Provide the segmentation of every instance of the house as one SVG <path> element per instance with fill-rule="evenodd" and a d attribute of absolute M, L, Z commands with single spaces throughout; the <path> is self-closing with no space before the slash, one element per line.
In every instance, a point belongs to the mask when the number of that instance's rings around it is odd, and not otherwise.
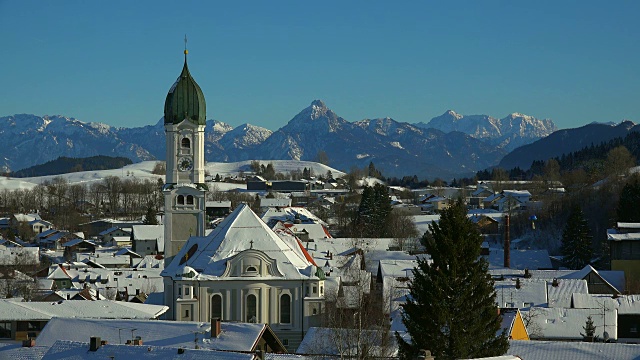
<path fill-rule="evenodd" d="M 287 207 L 285 208 L 270 208 L 264 212 L 261 218 L 269 227 L 273 228 L 277 222 L 300 224 L 306 224 L 317 223 L 326 226 L 328 224 L 304 207 Z"/>
<path fill-rule="evenodd" d="M 291 206 L 292 202 L 293 201 L 289 198 L 260 198 L 260 208 L 262 212 L 268 211 L 267 210 L 272 207 L 275 208 L 283 208 Z"/>
<path fill-rule="evenodd" d="M 24 340 L 30 337 L 36 337 L 44 328 L 48 321 L 55 317 L 64 318 L 122 319 L 155 319 L 168 310 L 166 306 L 139 304 L 105 300 L 99 301 L 71 301 L 63 300 L 56 302 L 18 302 L 6 299 L 0 299 L 0 335 L 6 339 L 17 340 Z M 54 335 L 60 337 L 60 333 Z"/>
<path fill-rule="evenodd" d="M 297 349 L 295 353 L 314 355 L 321 354 L 338 358 L 358 358 L 362 359 L 375 358 L 394 358 L 398 356 L 398 347 L 394 334 L 386 328 L 363 330 L 344 328 L 324 328 L 312 327 L 306 334 L 303 341 Z"/>
<path fill-rule="evenodd" d="M 57 230 L 51 229 L 36 236 L 36 241 L 41 248 L 49 249 L 54 250 L 63 250 L 63 244 L 68 241 L 76 237 L 76 235 L 67 231 L 63 230 Z"/>
<path fill-rule="evenodd" d="M 63 360 L 106 359 L 152 359 L 156 360 L 165 359 L 178 359 L 201 360 L 209 359 L 232 360 L 257 360 L 257 356 L 249 353 L 239 353 L 209 350 L 198 348 L 147 346 L 142 339 L 136 339 L 128 344 L 116 344 L 110 343 L 97 337 L 91 337 L 82 342 L 75 342 L 60 340 L 56 341 L 41 358 L 41 360 Z"/>
<path fill-rule="evenodd" d="M 279 192 L 292 192 L 303 191 L 307 190 L 307 182 L 303 181 L 289 180 L 282 180 L 278 181 L 271 181 L 271 190 Z"/>
<path fill-rule="evenodd" d="M 544 340 L 580 341 L 584 338 L 582 335 L 587 317 L 591 316 L 597 330 L 597 335 L 602 338 L 605 331 L 609 339 L 614 340 L 618 340 L 618 324 L 617 309 L 610 307 L 595 309 L 565 308 L 554 308 L 534 307 L 522 311 L 523 316 L 527 316 L 527 314 L 533 314 L 536 316 L 529 316 L 530 319 L 528 327 L 529 331 L 533 328 L 539 329 L 536 333 L 530 332 L 531 339 Z"/>
<path fill-rule="evenodd" d="M 624 271 L 626 279 L 636 279 L 640 278 L 640 223 L 632 223 L 618 222 L 615 228 L 607 229 L 607 238 L 610 248 L 611 270 L 619 270 Z"/>
<path fill-rule="evenodd" d="M 115 319 L 83 318 L 54 318 L 49 321 L 40 334 L 37 340 L 38 345 L 51 346 L 58 340 L 81 341 L 87 336 L 97 336 L 111 344 L 123 344 L 139 337 L 145 346 L 162 346 L 193 349 L 195 345 L 202 350 L 214 350 L 232 352 L 253 352 L 260 350 L 267 352 L 284 353 L 286 349 L 268 325 L 213 320 L 206 322 L 193 322 L 157 320 L 151 321 L 143 318 Z"/>
<path fill-rule="evenodd" d="M 206 215 L 210 218 L 221 217 L 227 216 L 231 211 L 231 201 L 206 201 L 205 206 Z"/>
<path fill-rule="evenodd" d="M 79 225 L 85 234 L 87 238 L 100 236 L 99 234 L 114 227 L 118 228 L 123 229 L 131 228 L 132 225 L 138 225 L 143 223 L 140 221 L 123 221 L 112 219 L 101 219 L 95 220 L 85 223 Z"/>
<path fill-rule="evenodd" d="M 225 320 L 268 324 L 288 348 L 296 348 L 302 339 L 302 335 L 309 327 L 319 323 L 324 301 L 324 275 L 297 238 L 283 233 L 275 233 L 246 204 L 242 204 L 208 235 L 203 237 L 191 237 L 161 274 L 164 278 L 165 302 L 171 309 L 167 315 L 169 319 L 184 321 L 207 321 L 213 317 Z"/>
<path fill-rule="evenodd" d="M 500 308 L 500 315 L 502 319 L 501 327 L 499 331 L 498 330 L 498 335 L 504 331 L 509 339 L 516 340 L 530 340 L 526 327 L 519 309 L 515 308 Z"/>
<path fill-rule="evenodd" d="M 164 225 L 133 225 L 131 233 L 132 250 L 136 253 L 142 256 L 164 253 Z"/>
<path fill-rule="evenodd" d="M 25 224 L 36 234 L 39 234 L 52 228 L 53 228 L 53 224 L 49 222 L 42 219 L 39 214 L 35 213 L 31 214 L 13 214 L 9 221 L 10 228 L 17 229 Z"/>
<path fill-rule="evenodd" d="M 123 244 L 122 238 L 126 238 L 129 242 L 129 246 L 130 244 L 131 228 L 123 228 L 114 226 L 102 231 L 98 234 L 98 238 L 102 241 L 103 244 L 113 244 L 114 242 L 119 245 Z"/>
<path fill-rule="evenodd" d="M 64 255 L 65 259 L 70 260 L 75 260 L 75 254 L 80 252 L 84 252 L 95 253 L 97 245 L 93 241 L 89 240 L 79 239 L 74 239 L 66 242 L 62 245 L 64 251 Z"/>

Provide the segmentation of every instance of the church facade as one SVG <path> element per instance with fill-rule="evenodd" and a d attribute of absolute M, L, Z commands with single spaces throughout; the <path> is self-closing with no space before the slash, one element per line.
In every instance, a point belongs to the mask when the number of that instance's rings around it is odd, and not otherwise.
<path fill-rule="evenodd" d="M 324 273 L 317 266 L 298 239 L 286 230 L 272 230 L 246 205 L 241 205 L 209 234 L 205 236 L 205 197 L 207 188 L 204 182 L 204 132 L 206 115 L 204 95 L 188 70 L 185 50 L 185 63 L 181 74 L 168 93 L 165 104 L 165 126 L 167 150 L 167 167 L 166 184 L 163 189 L 165 201 L 165 269 L 162 273 L 165 289 L 165 304 L 171 307 L 166 316 L 172 320 L 209 322 L 213 318 L 229 321 L 268 323 L 288 349 L 295 349 L 310 326 L 319 326 L 324 304 Z"/>

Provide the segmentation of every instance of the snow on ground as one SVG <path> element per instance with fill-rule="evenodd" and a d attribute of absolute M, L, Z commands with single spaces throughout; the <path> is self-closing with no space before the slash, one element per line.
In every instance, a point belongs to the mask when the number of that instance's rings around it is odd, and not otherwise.
<path fill-rule="evenodd" d="M 37 185 L 57 177 L 61 177 L 66 179 L 71 184 L 83 183 L 88 184 L 92 182 L 100 181 L 109 176 L 115 176 L 123 179 L 130 178 L 135 178 L 141 180 L 149 179 L 156 182 L 159 177 L 165 180 L 163 176 L 152 174 L 156 161 L 146 161 L 138 163 L 131 164 L 118 169 L 91 171 L 87 171 L 37 177 L 21 178 L 0 177 L 0 189 L 14 190 L 19 189 L 31 189 Z M 325 175 L 327 171 L 331 171 L 334 178 L 340 177 L 345 175 L 345 173 L 322 164 L 314 162 L 290 160 L 261 160 L 260 163 L 265 165 L 272 163 L 276 172 L 287 174 L 291 171 L 296 170 L 302 171 L 305 167 L 312 169 L 316 175 Z M 222 163 L 210 162 L 205 165 L 206 171 L 213 176 L 218 173 L 221 176 L 236 176 L 241 172 L 247 173 L 251 172 L 250 164 L 251 160 L 231 163 Z M 240 184 L 214 183 L 218 190 L 223 191 L 239 188 L 246 189 L 246 185 Z"/>

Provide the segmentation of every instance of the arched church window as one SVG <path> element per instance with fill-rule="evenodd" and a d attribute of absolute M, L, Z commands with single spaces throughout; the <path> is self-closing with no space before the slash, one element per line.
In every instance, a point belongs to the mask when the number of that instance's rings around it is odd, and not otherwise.
<path fill-rule="evenodd" d="M 257 315 L 257 299 L 255 295 L 253 294 L 249 294 L 246 299 L 246 322 L 251 323 L 256 323 L 258 322 Z"/>
<path fill-rule="evenodd" d="M 291 296 L 288 294 L 283 294 L 280 298 L 280 323 L 290 324 L 291 322 Z"/>
<path fill-rule="evenodd" d="M 211 303 L 211 318 L 217 318 L 222 319 L 222 296 L 218 294 L 214 294 L 212 298 Z"/>
<path fill-rule="evenodd" d="M 182 138 L 181 143 L 182 148 L 190 149 L 190 139 L 185 137 L 186 138 Z"/>
<path fill-rule="evenodd" d="M 185 199 L 183 195 L 178 195 L 177 198 L 177 204 L 182 205 L 186 204 L 185 203 Z"/>
<path fill-rule="evenodd" d="M 188 195 L 186 198 L 186 201 L 187 205 L 193 205 L 194 203 L 194 197 L 192 195 Z"/>

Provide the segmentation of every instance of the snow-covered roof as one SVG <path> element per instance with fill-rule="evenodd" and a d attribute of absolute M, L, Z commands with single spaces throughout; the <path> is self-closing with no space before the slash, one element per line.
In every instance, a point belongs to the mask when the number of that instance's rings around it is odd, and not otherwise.
<path fill-rule="evenodd" d="M 260 207 L 286 207 L 291 206 L 292 199 L 288 198 L 261 198 L 260 201 Z"/>
<path fill-rule="evenodd" d="M 622 222 L 617 222 L 617 228 L 622 229 L 640 229 L 640 223 Z"/>
<path fill-rule="evenodd" d="M 520 289 L 516 288 L 516 281 L 512 280 L 496 281 L 494 286 L 496 293 L 496 298 L 495 300 L 498 307 L 517 308 L 523 308 L 535 306 L 546 306 L 547 300 L 546 281 L 542 280 L 520 279 Z"/>
<path fill-rule="evenodd" d="M 205 206 L 207 207 L 226 208 L 230 208 L 231 206 L 231 201 L 206 201 Z"/>
<path fill-rule="evenodd" d="M 237 353 L 222 351 L 216 351 L 204 349 L 193 349 L 193 345 L 185 347 L 179 352 L 177 346 L 166 347 L 150 346 L 145 343 L 141 346 L 134 346 L 110 343 L 103 345 L 95 351 L 89 351 L 89 339 L 87 338 L 82 342 L 75 342 L 60 340 L 56 341 L 42 358 L 42 360 L 57 360 L 112 359 L 168 359 L 201 360 L 210 359 L 237 360 L 253 360 L 253 354 Z"/>
<path fill-rule="evenodd" d="M 296 352 L 300 354 L 322 354 L 352 356 L 357 353 L 356 345 L 363 342 L 371 345 L 369 355 L 376 357 L 390 357 L 397 356 L 398 350 L 394 334 L 385 330 L 373 330 L 341 329 L 313 327 L 309 328 Z"/>
<path fill-rule="evenodd" d="M 264 222 L 272 227 L 277 221 L 288 222 L 286 221 L 293 222 L 298 218 L 303 223 L 318 223 L 326 226 L 326 223 L 306 208 L 300 207 L 292 207 L 278 208 L 272 207 L 267 209 L 261 217 Z"/>
<path fill-rule="evenodd" d="M 156 318 L 164 313 L 168 310 L 168 306 L 139 304 L 124 302 L 106 300 L 96 301 L 89 301 L 63 300 L 55 302 L 17 302 L 4 299 L 0 299 L 0 320 L 7 321 L 40 320 L 47 320 L 54 317 L 77 318 L 112 319 L 116 318 L 120 319 L 133 318 L 151 319 Z"/>
<path fill-rule="evenodd" d="M 602 336 L 604 329 L 605 321 L 603 321 L 603 313 L 602 309 L 595 311 L 591 309 L 559 308 L 549 308 L 538 307 L 527 310 L 520 310 L 525 317 L 527 313 L 533 311 L 536 316 L 531 316 L 530 321 L 541 330 L 539 335 L 532 333 L 530 337 L 561 340 L 582 340 L 581 333 L 584 333 L 584 328 L 587 317 L 591 316 L 597 331 L 597 335 Z M 605 309 L 606 330 L 611 339 L 617 339 L 617 328 L 618 320 L 617 313 L 615 308 Z"/>
<path fill-rule="evenodd" d="M 629 241 L 631 240 L 636 241 L 640 240 L 640 232 L 631 233 L 627 232 L 623 233 L 619 233 L 618 230 L 614 229 L 607 229 L 607 239 L 611 241 Z"/>
<path fill-rule="evenodd" d="M 132 225 L 132 232 L 133 240 L 160 240 L 164 241 L 164 225 Z"/>
<path fill-rule="evenodd" d="M 95 246 L 97 245 L 93 242 L 94 241 L 77 238 L 64 243 L 62 246 L 65 247 L 69 247 L 77 245 L 84 242 L 90 245 Z"/>
<path fill-rule="evenodd" d="M 103 236 L 107 235 L 111 233 L 119 230 L 125 232 L 130 233 L 131 229 L 129 228 L 122 228 L 115 226 L 116 227 L 111 227 L 106 230 L 103 231 L 98 234 L 99 236 Z"/>
<path fill-rule="evenodd" d="M 131 333 L 130 329 L 134 329 L 134 336 L 140 336 L 145 345 L 193 348 L 195 344 L 194 339 L 197 335 L 197 343 L 200 348 L 213 350 L 236 351 L 252 351 L 255 345 L 266 329 L 266 324 L 259 324 L 236 322 L 221 322 L 221 332 L 218 337 L 211 337 L 211 322 L 196 322 L 130 319 L 91 319 L 69 318 L 52 318 L 39 335 L 37 340 L 39 345 L 51 345 L 57 340 L 82 341 L 88 340 L 88 336 L 98 336 L 112 344 L 124 343 L 125 339 L 131 339 Z"/>
<path fill-rule="evenodd" d="M 314 223 L 310 224 L 307 223 L 303 224 L 287 224 L 286 226 L 296 234 L 305 231 L 308 233 L 309 239 L 316 240 L 314 239 L 319 239 L 332 238 L 327 229 L 324 225 L 318 223 Z"/>
<path fill-rule="evenodd" d="M 252 249 L 263 253 L 276 261 L 276 267 L 284 279 L 303 279 L 314 275 L 313 265 L 307 258 L 301 245 L 295 237 L 280 237 L 272 230 L 244 203 L 237 208 L 206 237 L 191 237 L 176 256 L 174 260 L 163 272 L 163 276 L 177 276 L 181 278 L 181 274 L 196 273 L 192 280 L 221 279 L 227 268 L 227 260 L 246 250 Z"/>
<path fill-rule="evenodd" d="M 568 308 L 572 307 L 572 296 L 575 294 L 588 294 L 588 286 L 586 280 L 580 279 L 558 279 L 555 283 L 554 287 L 554 281 L 547 281 L 548 303 L 548 307 L 564 307 Z"/>
<path fill-rule="evenodd" d="M 634 344 L 613 343 L 591 342 L 539 341 L 510 340 L 509 345 L 508 354 L 519 356 L 521 359 L 530 360 L 638 360 L 640 353 L 640 345 Z"/>

